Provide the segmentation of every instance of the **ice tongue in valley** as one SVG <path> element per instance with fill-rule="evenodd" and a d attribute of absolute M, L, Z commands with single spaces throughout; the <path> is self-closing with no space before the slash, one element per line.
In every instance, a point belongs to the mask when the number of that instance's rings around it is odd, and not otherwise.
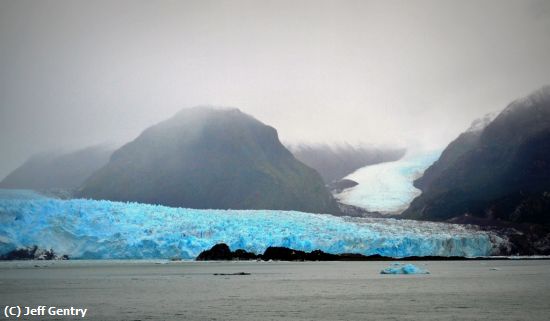
<path fill-rule="evenodd" d="M 442 151 L 436 151 L 424 152 L 410 155 L 406 155 L 400 160 L 373 165 L 364 167 L 347 176 L 345 178 L 358 183 L 358 184 L 335 195 L 342 203 L 363 208 L 372 212 L 379 212 L 385 214 L 399 214 L 407 208 L 414 198 L 422 192 L 413 185 L 414 180 L 420 176 L 431 164 L 437 160 Z"/>

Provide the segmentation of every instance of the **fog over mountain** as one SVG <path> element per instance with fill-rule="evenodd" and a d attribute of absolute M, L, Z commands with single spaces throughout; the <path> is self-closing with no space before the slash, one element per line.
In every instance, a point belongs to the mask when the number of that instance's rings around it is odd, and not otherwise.
<path fill-rule="evenodd" d="M 3 0 L 0 6 L 0 179 L 14 170 L 33 154 L 61 148 L 74 150 L 104 142 L 124 143 L 135 139 L 143 129 L 170 117 L 180 109 L 199 105 L 234 106 L 276 128 L 285 144 L 347 142 L 355 146 L 361 143 L 402 148 L 444 147 L 475 119 L 491 111 L 499 110 L 510 101 L 550 82 L 550 2 L 542 0 L 513 1 L 499 0 L 462 1 L 434 0 L 358 1 L 354 0 L 210 1 L 105 1 L 51 1 Z"/>
<path fill-rule="evenodd" d="M 488 122 L 485 127 L 481 126 L 462 134 L 447 147 L 438 161 L 433 164 L 415 184 L 423 193 L 411 203 L 410 207 L 403 213 L 404 217 L 431 220 L 445 220 L 465 215 L 467 219 L 474 217 L 491 220 L 507 221 L 518 223 L 534 223 L 550 225 L 550 135 L 550 86 L 546 86 L 521 99 L 516 100 L 510 104 L 493 120 Z"/>
<path fill-rule="evenodd" d="M 110 145 L 97 145 L 69 152 L 50 152 L 34 155 L 26 161 L 2 180 L 0 182 L 0 188 L 45 190 L 54 189 L 74 189 L 80 187 L 89 176 L 107 163 L 115 147 Z"/>
<path fill-rule="evenodd" d="M 78 192 L 79 196 L 101 200 L 130 201 L 179 207 L 211 209 L 260 209 L 293 210 L 315 213 L 340 214 L 335 201 L 325 187 L 321 176 L 313 169 L 298 161 L 280 142 L 275 129 L 236 109 L 198 107 L 182 110 L 172 117 L 143 131 L 139 137 L 116 150 L 111 157 L 108 163 L 89 177 Z"/>
<path fill-rule="evenodd" d="M 365 166 L 380 163 L 398 160 L 405 154 L 406 149 L 397 149 L 363 146 L 354 146 L 347 144 L 337 144 L 333 145 L 323 144 L 297 144 L 288 147 L 296 158 L 313 169 L 317 170 L 327 184 L 339 180 L 358 169 Z"/>

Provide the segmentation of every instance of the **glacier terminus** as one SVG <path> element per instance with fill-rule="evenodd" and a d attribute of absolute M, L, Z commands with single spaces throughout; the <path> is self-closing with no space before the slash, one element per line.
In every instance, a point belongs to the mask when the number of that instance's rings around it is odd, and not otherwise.
<path fill-rule="evenodd" d="M 250 252 L 260 253 L 270 246 L 281 246 L 305 251 L 320 250 L 331 253 L 357 253 L 365 255 L 377 254 L 394 257 L 421 256 L 460 256 L 471 257 L 492 255 L 506 241 L 491 232 L 482 231 L 472 226 L 407 220 L 341 217 L 292 211 L 258 210 L 201 210 L 131 203 L 77 199 L 65 200 L 45 196 L 29 191 L 14 191 L 0 190 L 0 255 L 16 249 L 35 245 L 75 259 L 165 259 L 172 258 L 193 259 L 202 251 L 222 242 L 226 243 L 233 249 L 243 249 Z"/>

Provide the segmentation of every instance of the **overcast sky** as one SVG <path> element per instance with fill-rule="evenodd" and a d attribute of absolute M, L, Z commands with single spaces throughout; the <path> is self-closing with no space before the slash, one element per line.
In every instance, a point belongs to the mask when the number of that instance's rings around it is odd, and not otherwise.
<path fill-rule="evenodd" d="M 512 100 L 550 83 L 550 1 L 418 0 L 388 1 L 203 1 L 0 1 L 0 178 L 19 165 L 31 154 L 45 150 L 72 148 L 111 141 L 124 142 L 134 138 L 146 127 L 169 117 L 181 108 L 204 104 L 236 107 L 277 128 L 282 140 L 288 142 L 342 142 L 410 146 L 426 148 L 444 146 L 469 126 L 472 120 L 488 112 L 502 109 Z"/>

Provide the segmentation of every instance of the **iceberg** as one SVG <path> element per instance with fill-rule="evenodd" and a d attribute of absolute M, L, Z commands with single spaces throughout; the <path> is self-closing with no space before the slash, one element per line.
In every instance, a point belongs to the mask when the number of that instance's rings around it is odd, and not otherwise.
<path fill-rule="evenodd" d="M 59 255 L 67 255 L 72 259 L 139 259 L 172 258 L 193 259 L 202 251 L 218 243 L 226 243 L 233 249 L 243 249 L 249 252 L 262 253 L 268 246 L 281 246 L 309 252 L 318 249 L 330 253 L 355 253 L 396 257 L 438 255 L 443 256 L 484 256 L 493 254 L 505 240 L 489 232 L 481 231 L 469 226 L 406 220 L 340 217 L 291 211 L 259 210 L 201 210 L 132 203 L 77 199 L 65 200 L 42 196 L 26 191 L 17 192 L 0 190 L 0 255 L 16 249 L 35 245 L 44 249 L 53 249 Z"/>
<path fill-rule="evenodd" d="M 416 265 L 412 264 L 393 263 L 388 267 L 384 269 L 379 273 L 384 274 L 429 274 L 430 272 L 421 268 L 417 267 Z"/>
<path fill-rule="evenodd" d="M 358 185 L 343 191 L 335 196 L 340 202 L 345 204 L 363 208 L 371 212 L 378 212 L 384 214 L 399 214 L 408 208 L 413 199 L 422 193 L 420 190 L 414 187 L 413 183 L 415 179 L 421 176 L 425 170 L 439 158 L 441 151 L 437 150 L 418 154 L 408 155 L 397 161 L 383 163 L 364 167 L 345 177 L 358 183 Z"/>

